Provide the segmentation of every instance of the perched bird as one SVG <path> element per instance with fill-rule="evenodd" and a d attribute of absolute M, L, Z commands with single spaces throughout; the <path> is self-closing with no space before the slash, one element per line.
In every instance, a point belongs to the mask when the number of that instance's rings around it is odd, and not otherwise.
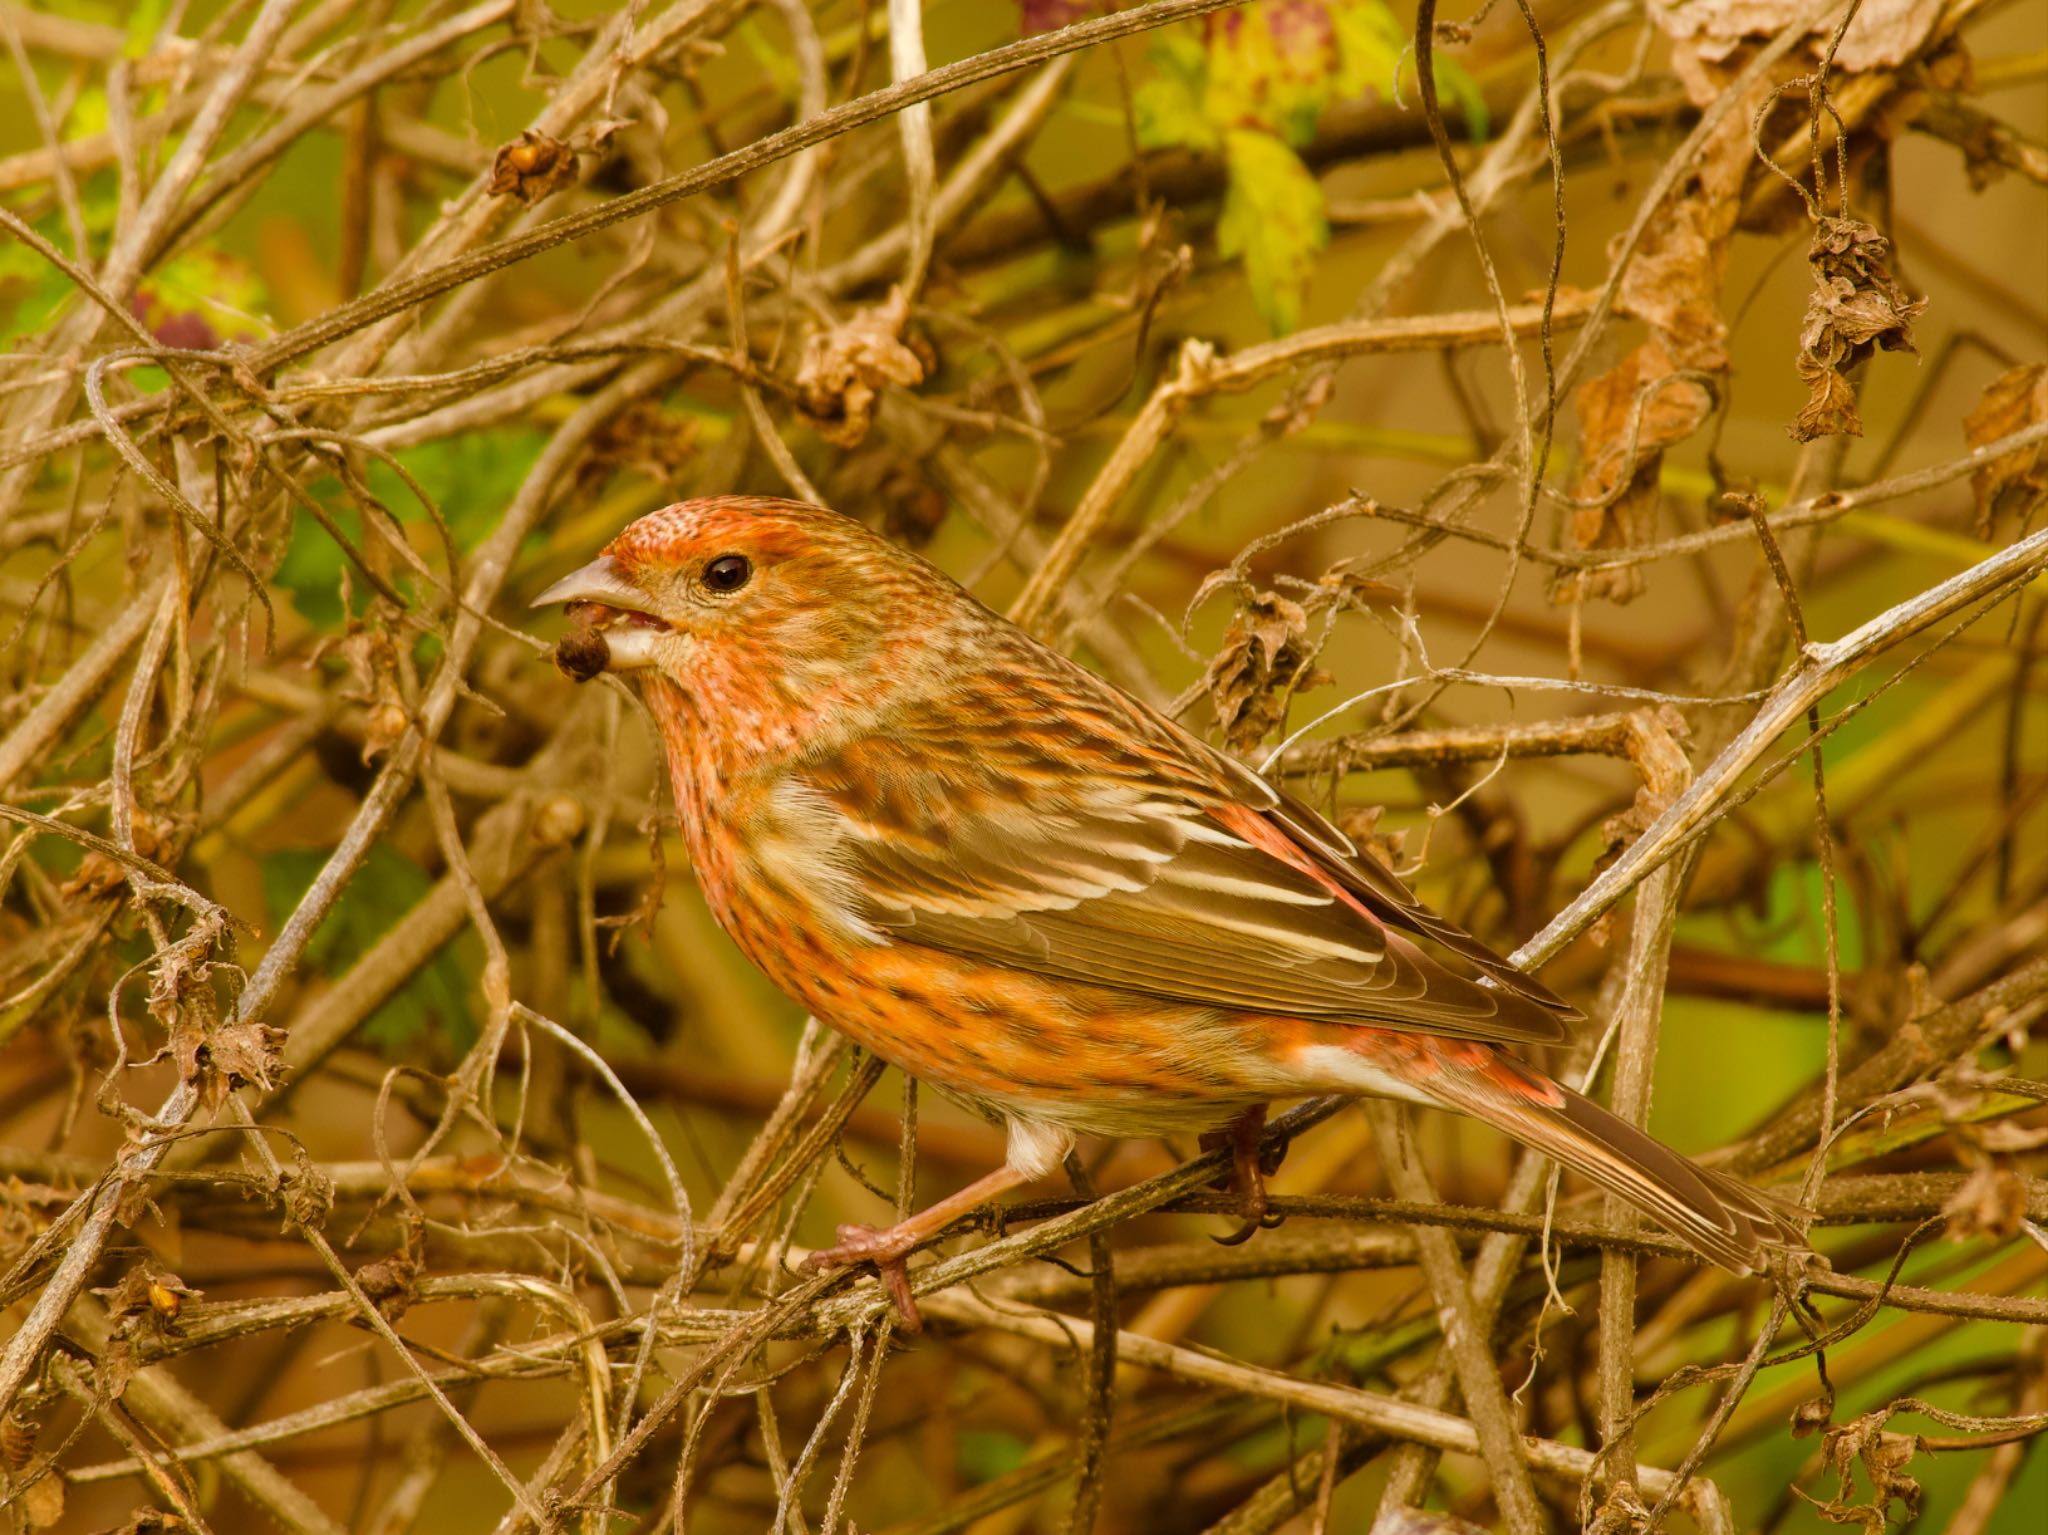
<path fill-rule="evenodd" d="M 1380 1095 L 1459 1111 L 1496 1126 L 1655 1217 L 1709 1260 L 1738 1271 L 1760 1268 L 1770 1248 L 1805 1246 L 1798 1229 L 1767 1196 L 1693 1162 L 1508 1053 L 1506 1045 L 1563 1041 L 1579 1012 L 1416 899 L 1394 874 L 1313 809 L 994 613 L 933 566 L 837 512 L 780 499 L 728 496 L 678 503 L 633 522 L 594 561 L 548 588 L 535 604 L 568 604 L 577 622 L 557 657 L 574 675 L 633 671 L 662 737 L 685 842 L 711 911 L 751 961 L 820 1019 L 913 1076 L 1007 1124 L 1005 1166 L 887 1230 L 846 1226 L 818 1264 L 877 1263 L 912 1320 L 901 1259 L 960 1215 L 1059 1166 L 1078 1132 L 1114 1136 L 1223 1131 L 1235 1149 L 1252 1229 L 1264 1213 L 1255 1146 L 1266 1103 L 1311 1094 Z"/>

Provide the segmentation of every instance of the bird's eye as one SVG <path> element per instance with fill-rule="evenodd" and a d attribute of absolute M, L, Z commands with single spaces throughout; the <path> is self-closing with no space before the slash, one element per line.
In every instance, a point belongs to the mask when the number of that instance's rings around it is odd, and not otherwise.
<path fill-rule="evenodd" d="M 722 594 L 737 591 L 747 583 L 752 573 L 752 563 L 743 555 L 727 554 L 713 559 L 705 566 L 702 579 L 705 586 L 713 592 Z"/>

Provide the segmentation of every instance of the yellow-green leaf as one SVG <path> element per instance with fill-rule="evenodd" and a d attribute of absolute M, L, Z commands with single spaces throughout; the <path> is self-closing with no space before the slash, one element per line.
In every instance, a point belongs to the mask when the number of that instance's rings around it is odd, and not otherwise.
<path fill-rule="evenodd" d="M 1226 256 L 1240 256 L 1257 311 L 1277 334 L 1295 327 L 1315 254 L 1328 243 L 1328 229 L 1320 186 L 1295 153 L 1276 136 L 1258 129 L 1234 129 L 1224 136 L 1230 183 L 1217 233 L 1219 251 Z"/>
<path fill-rule="evenodd" d="M 1162 37 L 1147 54 L 1157 73 L 1136 90 L 1133 101 L 1138 142 L 1145 148 L 1183 147 L 1208 150 L 1218 146 L 1219 133 L 1207 110 L 1207 57 L 1202 47 L 1188 37 L 1175 34 Z"/>

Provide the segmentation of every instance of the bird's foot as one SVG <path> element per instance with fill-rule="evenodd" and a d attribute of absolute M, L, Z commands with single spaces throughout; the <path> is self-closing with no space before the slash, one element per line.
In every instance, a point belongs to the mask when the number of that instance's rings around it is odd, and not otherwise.
<path fill-rule="evenodd" d="M 1235 1186 L 1242 1198 L 1242 1220 L 1238 1229 L 1226 1236 L 1211 1238 L 1220 1246 L 1239 1246 L 1260 1230 L 1276 1228 L 1285 1218 L 1269 1210 L 1265 1177 L 1277 1171 L 1285 1156 L 1285 1144 L 1266 1150 L 1260 1146 L 1266 1111 L 1263 1106 L 1243 1113 L 1222 1130 L 1206 1133 L 1199 1138 L 1203 1150 L 1230 1149 L 1232 1153 L 1232 1174 L 1217 1183 Z"/>
<path fill-rule="evenodd" d="M 860 1224 L 842 1224 L 836 1230 L 837 1246 L 811 1253 L 801 1266 L 808 1272 L 824 1272 L 866 1264 L 874 1265 L 896 1309 L 901 1330 L 912 1333 L 921 1331 L 922 1319 L 910 1289 L 905 1259 L 919 1239 L 918 1231 L 905 1232 L 902 1225 L 886 1228 L 877 1228 Z"/>
<path fill-rule="evenodd" d="M 1029 1180 L 1030 1173 L 1006 1164 L 968 1186 L 885 1229 L 850 1223 L 837 1228 L 838 1245 L 812 1254 L 803 1265 L 809 1271 L 824 1271 L 870 1263 L 878 1270 L 905 1332 L 917 1332 L 922 1321 L 910 1291 L 905 1259 L 917 1247 L 942 1235 L 954 1222 L 988 1204 L 991 1200 Z"/>

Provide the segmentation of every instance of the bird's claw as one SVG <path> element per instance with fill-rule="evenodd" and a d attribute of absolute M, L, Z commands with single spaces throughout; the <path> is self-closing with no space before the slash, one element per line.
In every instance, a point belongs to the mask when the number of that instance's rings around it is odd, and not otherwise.
<path fill-rule="evenodd" d="M 836 1229 L 837 1246 L 811 1253 L 800 1266 L 806 1272 L 821 1273 L 870 1263 L 876 1270 L 897 1311 L 900 1329 L 913 1334 L 921 1330 L 922 1320 L 909 1286 L 905 1260 L 911 1245 L 895 1235 L 893 1229 L 881 1229 L 859 1224 L 843 1224 Z"/>
<path fill-rule="evenodd" d="M 1268 1148 L 1260 1145 L 1265 1113 L 1262 1107 L 1239 1116 L 1221 1131 L 1207 1132 L 1199 1138 L 1203 1150 L 1229 1149 L 1232 1153 L 1232 1171 L 1215 1181 L 1218 1187 L 1235 1186 L 1243 1196 L 1242 1223 L 1231 1235 L 1211 1237 L 1220 1246 L 1233 1247 L 1244 1243 L 1260 1230 L 1276 1228 L 1285 1217 L 1269 1210 L 1264 1177 L 1277 1171 L 1285 1158 L 1286 1144 L 1283 1140 Z"/>
<path fill-rule="evenodd" d="M 1272 1212 L 1262 1209 L 1255 1215 L 1247 1214 L 1235 1231 L 1226 1236 L 1212 1236 L 1211 1240 L 1219 1246 L 1234 1247 L 1243 1244 L 1259 1231 L 1274 1229 L 1283 1224 L 1285 1216 L 1278 1212 Z"/>

